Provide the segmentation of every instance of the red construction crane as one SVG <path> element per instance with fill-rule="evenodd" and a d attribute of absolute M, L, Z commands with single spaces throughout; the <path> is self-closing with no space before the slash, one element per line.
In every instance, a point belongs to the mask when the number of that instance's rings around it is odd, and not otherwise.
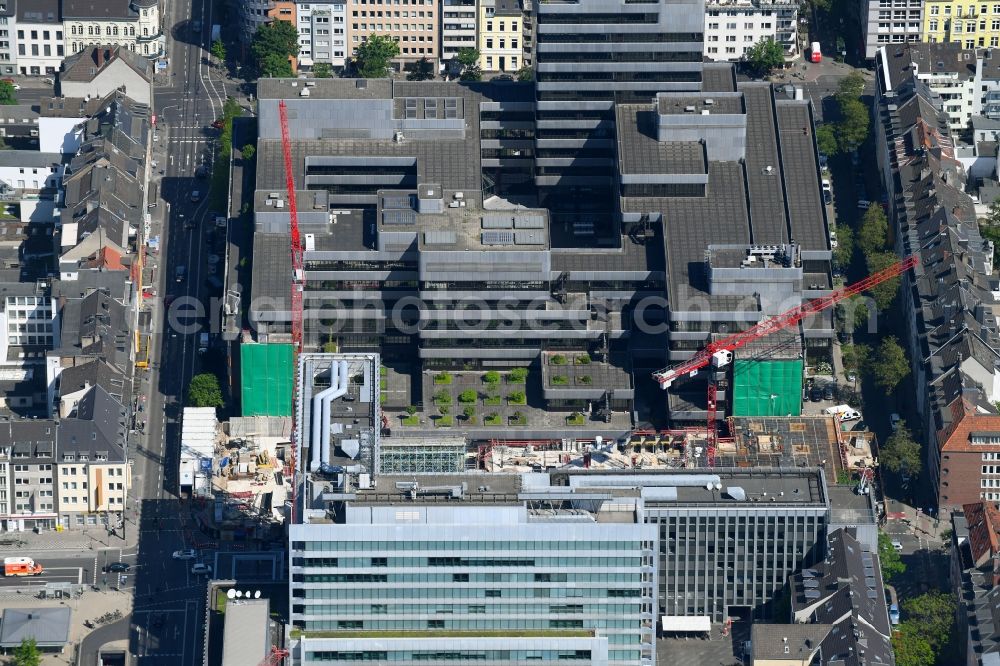
<path fill-rule="evenodd" d="M 918 263 L 918 255 L 914 254 L 851 285 L 835 290 L 828 296 L 811 300 L 784 313 L 763 320 L 751 328 L 731 335 L 717 341 L 711 342 L 691 358 L 672 367 L 664 369 L 653 374 L 662 389 L 668 388 L 674 380 L 685 375 L 692 376 L 710 364 L 717 368 L 723 368 L 731 362 L 734 351 L 756 340 L 799 323 L 806 317 L 823 311 L 845 299 L 865 291 L 887 280 L 897 277 Z M 714 467 L 716 437 L 717 387 L 713 380 L 709 378 L 707 399 L 708 465 Z"/>
<path fill-rule="evenodd" d="M 289 656 L 289 651 L 285 649 L 273 647 L 271 653 L 262 660 L 257 666 L 279 666 L 286 657 Z"/>
<path fill-rule="evenodd" d="M 298 356 L 302 351 L 303 332 L 302 327 L 303 315 L 304 261 L 298 222 L 293 165 L 286 104 L 282 99 L 279 103 L 279 112 L 290 221 L 290 246 L 292 270 L 291 283 L 291 322 L 293 350 L 293 372 L 297 373 Z M 290 451 L 291 487 L 291 519 L 294 524 L 296 504 L 295 491 L 296 487 L 295 466 L 299 433 L 296 426 L 296 419 L 292 418 L 292 426 Z M 292 406 L 297 404 L 298 382 L 293 380 Z"/>

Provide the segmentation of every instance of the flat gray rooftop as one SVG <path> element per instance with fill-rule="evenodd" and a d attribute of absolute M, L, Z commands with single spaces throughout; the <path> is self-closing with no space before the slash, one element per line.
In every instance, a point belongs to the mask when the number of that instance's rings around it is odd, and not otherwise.
<path fill-rule="evenodd" d="M 732 96 L 722 96 L 712 97 L 710 92 L 695 96 L 662 96 L 657 98 L 657 113 L 665 115 L 679 115 L 697 113 L 705 111 L 715 114 L 741 114 L 745 112 L 742 99 Z"/>
<path fill-rule="evenodd" d="M 623 104 L 616 107 L 617 129 L 620 147 L 619 151 L 621 172 L 625 174 L 691 174 L 704 175 L 707 169 L 707 159 L 704 146 L 701 142 L 662 142 L 657 139 L 657 115 L 648 104 Z"/>
<path fill-rule="evenodd" d="M 259 80 L 257 93 L 259 100 L 299 98 L 302 89 L 308 89 L 310 98 L 327 99 L 388 99 L 392 97 L 392 82 L 388 79 L 342 79 L 338 78 L 300 79 L 289 79 L 268 78 Z"/>
<path fill-rule="evenodd" d="M 809 107 L 803 103 L 780 99 L 776 104 L 776 109 L 781 150 L 782 170 L 792 237 L 805 250 L 821 251 L 829 249 L 829 240 L 824 217 L 824 209 L 817 184 L 819 176 L 813 133 L 813 124 Z"/>
<path fill-rule="evenodd" d="M 252 280 L 253 299 L 265 298 L 276 299 L 275 308 L 286 311 L 290 308 L 292 271 L 289 234 L 272 234 L 254 233 Z"/>
<path fill-rule="evenodd" d="M 417 479 L 418 487 L 416 499 L 412 499 L 407 489 L 416 479 L 411 475 L 383 475 L 373 479 L 373 485 L 370 489 L 358 490 L 356 499 L 351 502 L 355 505 L 382 505 L 439 503 L 452 501 L 442 489 L 465 485 L 461 501 L 465 503 L 496 504 L 521 504 L 517 496 L 521 489 L 521 479 L 520 475 L 502 474 L 459 474 L 457 475 L 422 475 Z"/>

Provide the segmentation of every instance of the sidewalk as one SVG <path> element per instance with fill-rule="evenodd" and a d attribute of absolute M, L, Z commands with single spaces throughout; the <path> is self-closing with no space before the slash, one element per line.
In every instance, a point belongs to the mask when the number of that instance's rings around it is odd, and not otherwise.
<path fill-rule="evenodd" d="M 33 531 L 17 532 L 10 532 L 0 535 L 0 554 L 25 551 L 84 550 L 99 550 L 104 548 L 129 549 L 137 545 L 139 536 L 136 521 L 129 515 L 126 525 L 126 539 L 121 538 L 121 528 L 117 529 L 114 535 L 109 535 L 107 529 L 102 526 L 90 526 L 59 531 L 52 530 L 39 533 Z"/>
<path fill-rule="evenodd" d="M 60 600 L 54 599 L 39 599 L 34 596 L 1 594 L 3 608 L 52 608 L 67 605 L 71 610 L 69 642 L 61 654 L 43 653 L 41 664 L 47 666 L 70 664 L 76 664 L 75 654 L 76 647 L 84 637 L 93 630 L 84 625 L 84 621 L 92 621 L 106 613 L 118 610 L 127 618 L 132 611 L 132 592 L 96 592 L 88 590 L 80 597 Z"/>

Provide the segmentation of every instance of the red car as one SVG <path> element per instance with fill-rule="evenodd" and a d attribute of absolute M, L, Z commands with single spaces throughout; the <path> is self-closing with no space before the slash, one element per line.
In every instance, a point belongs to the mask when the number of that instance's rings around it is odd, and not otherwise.
<path fill-rule="evenodd" d="M 224 124 L 222 120 L 217 119 L 213 121 L 211 126 L 216 129 L 223 129 Z"/>

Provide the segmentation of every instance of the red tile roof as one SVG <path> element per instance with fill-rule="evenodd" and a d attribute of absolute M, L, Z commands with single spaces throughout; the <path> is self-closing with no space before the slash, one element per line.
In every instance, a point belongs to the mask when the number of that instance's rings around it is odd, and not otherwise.
<path fill-rule="evenodd" d="M 1000 511 L 992 502 L 978 502 L 964 505 L 963 510 L 968 526 L 971 552 L 976 566 L 980 566 L 994 554 L 1000 553 Z"/>

